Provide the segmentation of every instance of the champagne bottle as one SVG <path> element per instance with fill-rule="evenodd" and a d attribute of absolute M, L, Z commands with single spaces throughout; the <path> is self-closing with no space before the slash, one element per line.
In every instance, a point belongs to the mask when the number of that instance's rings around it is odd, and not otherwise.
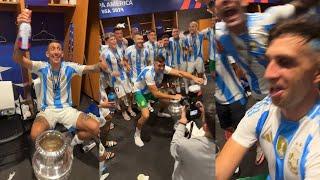
<path fill-rule="evenodd" d="M 24 22 L 20 24 L 19 28 L 18 39 L 18 43 L 19 41 L 18 45 L 21 50 L 29 50 L 30 46 L 31 32 L 31 27 L 30 23 L 26 23 Z"/>

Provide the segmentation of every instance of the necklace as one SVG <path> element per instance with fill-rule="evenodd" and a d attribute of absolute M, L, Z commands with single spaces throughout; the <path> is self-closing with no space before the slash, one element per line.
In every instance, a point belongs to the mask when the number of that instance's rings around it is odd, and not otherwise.
<path fill-rule="evenodd" d="M 118 55 L 118 51 L 116 48 L 115 50 L 111 50 L 112 53 L 116 59 L 119 70 L 122 71 L 123 69 L 122 65 L 121 64 L 121 58 L 119 54 Z"/>
<path fill-rule="evenodd" d="M 53 87 L 53 91 L 55 95 L 58 90 L 60 85 L 61 76 L 59 75 L 61 75 L 60 72 L 61 67 L 60 65 L 58 72 L 58 74 L 56 75 L 54 75 L 54 71 L 52 67 L 50 68 L 51 72 L 51 76 Z"/>

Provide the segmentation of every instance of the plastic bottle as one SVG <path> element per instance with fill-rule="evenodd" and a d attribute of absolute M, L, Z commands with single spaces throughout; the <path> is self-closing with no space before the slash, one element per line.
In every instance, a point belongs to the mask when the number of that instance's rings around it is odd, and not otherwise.
<path fill-rule="evenodd" d="M 28 50 L 30 47 L 31 30 L 31 26 L 30 23 L 26 23 L 24 22 L 22 23 L 21 23 L 19 27 L 18 42 L 19 42 L 18 45 L 21 50 Z"/>
<path fill-rule="evenodd" d="M 108 101 L 111 102 L 116 102 L 117 98 L 116 94 L 114 92 L 110 92 L 108 95 Z M 110 112 L 113 113 L 114 113 L 116 108 L 109 108 Z"/>

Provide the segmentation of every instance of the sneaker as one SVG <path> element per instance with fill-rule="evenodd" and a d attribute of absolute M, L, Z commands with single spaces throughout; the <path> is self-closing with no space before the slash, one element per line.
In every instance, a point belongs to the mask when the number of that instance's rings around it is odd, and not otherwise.
<path fill-rule="evenodd" d="M 162 112 L 158 112 L 157 116 L 159 117 L 166 118 L 171 118 L 171 115 L 167 113 Z"/>
<path fill-rule="evenodd" d="M 121 111 L 121 108 L 119 104 L 117 102 L 117 110 Z"/>
<path fill-rule="evenodd" d="M 235 171 L 234 170 L 234 175 L 235 175 L 239 174 L 240 170 L 240 169 L 238 165 Z"/>
<path fill-rule="evenodd" d="M 139 135 L 135 134 L 134 136 L 135 144 L 139 147 L 145 146 L 144 145 L 144 144 Z"/>
<path fill-rule="evenodd" d="M 87 153 L 88 152 L 96 146 L 96 143 L 93 141 L 88 144 L 83 146 L 82 148 L 83 152 Z"/>
<path fill-rule="evenodd" d="M 128 109 L 128 113 L 129 111 L 130 116 L 135 117 L 136 117 L 136 113 L 131 109 Z"/>
<path fill-rule="evenodd" d="M 153 100 L 149 100 L 149 103 L 153 103 L 152 104 L 156 102 Z"/>
<path fill-rule="evenodd" d="M 106 173 L 100 176 L 100 180 L 105 180 L 109 175 L 109 173 Z"/>
<path fill-rule="evenodd" d="M 154 112 L 154 108 L 152 107 L 150 102 L 148 102 L 148 109 L 150 112 Z"/>
<path fill-rule="evenodd" d="M 130 116 L 128 115 L 126 111 L 122 112 L 122 114 L 123 118 L 127 121 L 131 120 Z"/>
<path fill-rule="evenodd" d="M 114 129 L 115 126 L 114 123 L 111 122 L 110 125 L 110 130 Z"/>

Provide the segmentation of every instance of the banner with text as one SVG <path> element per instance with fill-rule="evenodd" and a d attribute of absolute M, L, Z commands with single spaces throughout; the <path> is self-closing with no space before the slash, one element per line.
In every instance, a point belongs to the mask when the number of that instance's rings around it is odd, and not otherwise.
<path fill-rule="evenodd" d="M 196 0 L 165 0 L 167 1 L 159 0 L 100 0 L 100 18 L 103 19 L 107 18 L 125 16 L 143 14 L 151 13 L 155 12 L 172 11 L 189 9 L 205 7 L 206 5 L 200 3 L 195 1 Z"/>
<path fill-rule="evenodd" d="M 26 3 L 26 5 L 31 6 L 48 6 L 48 0 L 27 0 Z"/>

